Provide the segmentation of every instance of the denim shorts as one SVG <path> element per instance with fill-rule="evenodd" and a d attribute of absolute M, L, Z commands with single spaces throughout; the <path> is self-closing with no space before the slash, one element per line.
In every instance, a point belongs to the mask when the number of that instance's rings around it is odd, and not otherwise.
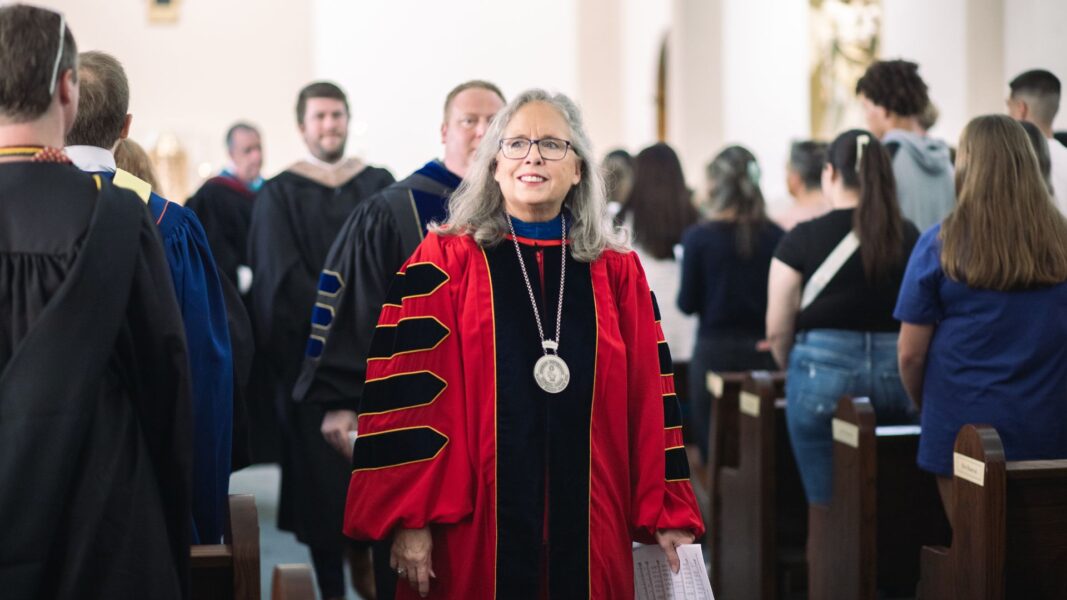
<path fill-rule="evenodd" d="M 791 443 L 809 503 L 822 504 L 829 502 L 832 492 L 832 418 L 841 397 L 846 395 L 870 398 L 879 425 L 917 423 L 918 411 L 906 394 L 900 380 L 897 359 L 897 332 L 867 332 L 819 329 L 799 333 L 790 355 L 786 382 L 787 420 Z"/>

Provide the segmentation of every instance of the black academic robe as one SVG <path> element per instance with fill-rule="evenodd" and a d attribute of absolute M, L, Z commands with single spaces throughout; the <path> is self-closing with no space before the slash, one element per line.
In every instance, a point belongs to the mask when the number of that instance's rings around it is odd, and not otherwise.
<path fill-rule="evenodd" d="M 344 459 L 323 440 L 320 429 L 324 412 L 320 406 L 292 402 L 292 390 L 300 369 L 309 328 L 308 317 L 315 301 L 318 276 L 331 244 L 352 210 L 363 200 L 395 181 L 388 171 L 351 161 L 328 173 L 301 162 L 267 182 L 256 198 L 249 238 L 249 263 L 253 270 L 252 305 L 260 374 L 268 378 L 281 429 L 282 490 L 279 511 L 279 528 L 296 533 L 299 540 L 310 545 L 339 543 L 348 466 Z"/>
<path fill-rule="evenodd" d="M 115 188 L 104 178 L 94 178 L 68 165 L 31 163 L 0 163 L 0 382 L 0 596 L 7 598 L 184 598 L 188 594 L 192 460 L 192 435 L 189 369 L 182 322 L 159 233 L 144 204 L 132 193 Z"/>
<path fill-rule="evenodd" d="M 227 277 L 237 286 L 237 272 L 239 265 L 248 265 L 247 253 L 249 228 L 251 223 L 253 204 L 255 194 L 233 177 L 220 175 L 205 182 L 201 187 L 186 203 L 186 207 L 195 212 L 203 227 L 220 273 Z"/>
<path fill-rule="evenodd" d="M 321 403 L 328 408 L 357 410 L 366 373 L 366 358 L 388 288 L 395 274 L 422 240 L 430 223 L 445 221 L 449 196 L 462 181 L 458 176 L 448 171 L 440 161 L 429 162 L 410 176 L 384 189 L 354 210 L 335 241 L 323 266 L 302 370 L 294 391 L 294 400 Z"/>
<path fill-rule="evenodd" d="M 247 408 L 255 347 L 251 319 L 235 284 L 223 276 L 220 281 L 226 305 L 227 318 L 233 361 L 233 425 L 232 434 L 231 471 L 237 471 L 252 464 L 251 446 L 249 432 L 249 413 Z"/>

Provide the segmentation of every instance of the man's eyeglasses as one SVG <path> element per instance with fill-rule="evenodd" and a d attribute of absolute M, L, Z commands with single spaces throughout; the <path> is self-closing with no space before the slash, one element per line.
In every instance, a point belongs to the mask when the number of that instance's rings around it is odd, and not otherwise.
<path fill-rule="evenodd" d="M 59 68 L 64 49 L 65 33 L 65 16 L 61 13 L 56 13 L 59 17 L 59 33 L 58 48 L 49 85 L 49 94 L 50 98 L 54 94 L 57 83 L 57 79 L 59 72 Z"/>
<path fill-rule="evenodd" d="M 572 142 L 555 138 L 544 138 L 536 140 L 520 137 L 501 139 L 500 149 L 505 158 L 512 159 L 524 159 L 528 156 L 533 145 L 537 145 L 541 158 L 550 161 L 562 160 L 565 156 Z"/>

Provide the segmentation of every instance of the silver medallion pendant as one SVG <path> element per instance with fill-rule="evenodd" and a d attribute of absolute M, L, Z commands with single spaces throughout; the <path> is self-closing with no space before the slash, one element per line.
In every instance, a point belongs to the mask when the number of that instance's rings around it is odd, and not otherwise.
<path fill-rule="evenodd" d="M 564 390 L 569 383 L 570 377 L 569 369 L 566 363 L 559 356 L 552 354 L 545 354 L 535 363 L 534 370 L 534 377 L 539 387 L 549 393 L 555 394 Z"/>

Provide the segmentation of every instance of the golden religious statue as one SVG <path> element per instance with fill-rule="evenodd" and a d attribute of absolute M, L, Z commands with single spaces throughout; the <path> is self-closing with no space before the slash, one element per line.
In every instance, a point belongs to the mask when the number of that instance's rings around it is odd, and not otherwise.
<path fill-rule="evenodd" d="M 863 127 L 864 119 L 855 95 L 855 85 L 870 64 L 877 60 L 880 48 L 882 13 L 881 0 L 810 0 L 810 17 L 812 50 L 810 75 L 811 105 L 811 126 L 813 139 L 829 140 L 842 130 L 851 127 Z"/>
<path fill-rule="evenodd" d="M 188 156 L 177 136 L 173 133 L 168 132 L 161 135 L 150 153 L 159 183 L 159 189 L 154 190 L 159 195 L 172 201 L 183 204 L 190 194 Z"/>

